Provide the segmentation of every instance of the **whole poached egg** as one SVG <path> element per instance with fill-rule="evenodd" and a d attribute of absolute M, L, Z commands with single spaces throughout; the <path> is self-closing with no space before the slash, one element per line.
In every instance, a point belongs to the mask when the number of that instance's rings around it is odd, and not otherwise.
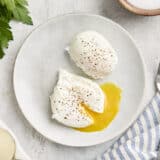
<path fill-rule="evenodd" d="M 94 112 L 99 113 L 103 113 L 104 110 L 105 96 L 99 85 L 92 81 L 86 78 L 84 78 L 80 76 L 75 75 L 64 70 L 60 70 L 59 73 L 59 77 L 53 93 L 50 97 L 51 102 L 52 114 L 52 118 L 65 125 L 70 127 L 79 128 L 83 128 L 89 126 L 94 123 L 94 119 L 92 117 L 87 111 L 87 109 L 88 109 Z M 86 106 L 87 108 L 86 110 L 85 108 Z"/>
<path fill-rule="evenodd" d="M 102 78 L 113 71 L 117 63 L 118 59 L 116 55 L 115 51 L 110 44 L 106 38 L 97 32 L 96 31 L 88 30 L 90 31 L 85 31 L 78 34 L 73 38 L 67 50 L 71 58 L 79 68 L 80 68 L 89 76 L 95 79 L 98 79 Z"/>

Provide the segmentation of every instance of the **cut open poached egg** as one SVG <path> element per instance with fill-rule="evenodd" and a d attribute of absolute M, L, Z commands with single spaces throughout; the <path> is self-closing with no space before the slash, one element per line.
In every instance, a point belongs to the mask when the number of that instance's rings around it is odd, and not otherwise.
<path fill-rule="evenodd" d="M 89 126 L 94 123 L 94 121 L 92 117 L 87 111 L 84 106 L 87 106 L 88 109 L 98 113 L 103 113 L 104 110 L 105 96 L 99 85 L 88 79 L 80 76 L 75 75 L 64 70 L 60 70 L 59 74 L 59 78 L 56 86 L 55 86 L 53 94 L 50 96 L 52 112 L 52 118 L 57 120 L 59 122 L 67 126 L 77 128 L 83 128 Z"/>

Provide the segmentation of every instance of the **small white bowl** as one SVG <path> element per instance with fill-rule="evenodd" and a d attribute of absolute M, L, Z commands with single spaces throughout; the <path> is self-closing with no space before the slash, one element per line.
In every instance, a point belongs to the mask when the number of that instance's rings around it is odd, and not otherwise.
<path fill-rule="evenodd" d="M 126 0 L 119 0 L 119 1 L 122 5 L 123 7 L 132 12 L 139 15 L 151 16 L 160 15 L 160 8 L 156 9 L 145 9 L 139 8 L 130 3 Z"/>

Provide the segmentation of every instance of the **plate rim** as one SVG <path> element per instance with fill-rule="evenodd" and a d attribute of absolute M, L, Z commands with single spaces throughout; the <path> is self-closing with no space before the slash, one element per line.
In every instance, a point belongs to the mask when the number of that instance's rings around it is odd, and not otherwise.
<path fill-rule="evenodd" d="M 44 137 L 52 142 L 54 142 L 62 145 L 74 147 L 85 147 L 92 146 L 108 142 L 118 137 L 126 131 L 134 122 L 138 117 L 145 107 L 145 106 L 142 105 L 144 100 L 146 88 L 146 68 L 143 57 L 142 56 L 141 51 L 137 46 L 135 41 L 132 37 L 130 33 L 124 28 L 121 25 L 107 17 L 105 17 L 101 15 L 89 13 L 79 12 L 72 12 L 64 14 L 63 14 L 50 18 L 38 25 L 27 35 L 17 53 L 17 54 L 14 65 L 13 74 L 13 80 L 12 78 L 13 85 L 13 89 L 15 94 L 16 100 L 18 104 L 19 108 L 22 113 L 24 117 L 33 128 Z M 128 124 L 120 129 L 119 132 L 114 133 L 110 138 L 102 139 L 101 141 L 89 143 L 87 144 L 82 144 L 64 143 L 66 142 L 56 140 L 51 138 L 44 133 L 43 132 L 40 128 L 33 124 L 31 120 L 29 120 L 25 114 L 25 113 L 20 105 L 19 100 L 18 102 L 18 97 L 16 93 L 16 89 L 15 84 L 16 78 L 15 74 L 16 66 L 20 52 L 23 46 L 27 40 L 32 34 L 35 31 L 41 27 L 52 21 L 54 21 L 62 17 L 66 17 L 64 16 L 89 16 L 96 17 L 109 22 L 110 23 L 111 23 L 117 27 L 124 33 L 125 33 L 137 50 L 142 64 L 142 68 L 144 77 L 144 86 L 141 99 L 137 110 L 132 118 Z"/>

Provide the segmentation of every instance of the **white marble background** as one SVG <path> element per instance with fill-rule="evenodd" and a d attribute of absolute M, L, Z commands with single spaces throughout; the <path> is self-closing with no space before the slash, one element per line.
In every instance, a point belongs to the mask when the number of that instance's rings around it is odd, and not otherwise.
<path fill-rule="evenodd" d="M 34 24 L 34 26 L 29 26 L 21 24 L 22 23 L 12 22 L 12 29 L 14 33 L 14 41 L 11 42 L 6 56 L 0 61 L 0 117 L 13 131 L 16 135 L 24 149 L 30 157 L 34 160 L 88 160 L 95 159 L 96 155 L 103 153 L 106 149 L 108 143 L 96 146 L 84 148 L 76 148 L 68 147 L 53 143 L 49 141 L 44 138 L 32 128 L 21 113 L 19 109 L 14 95 L 13 88 L 12 80 L 13 70 L 15 60 L 17 53 L 25 38 L 34 27 L 43 22 L 47 19 L 58 15 L 70 12 L 88 12 L 105 16 L 115 21 L 121 25 L 127 30 L 128 30 L 133 37 L 136 41 L 139 48 L 140 48 L 146 64 L 147 74 L 147 92 L 145 100 L 146 104 L 154 94 L 155 89 L 154 86 L 154 80 L 158 64 L 160 60 L 160 16 L 153 17 L 149 17 L 137 16 L 127 11 L 121 7 L 117 0 L 29 0 L 29 7 Z"/>

